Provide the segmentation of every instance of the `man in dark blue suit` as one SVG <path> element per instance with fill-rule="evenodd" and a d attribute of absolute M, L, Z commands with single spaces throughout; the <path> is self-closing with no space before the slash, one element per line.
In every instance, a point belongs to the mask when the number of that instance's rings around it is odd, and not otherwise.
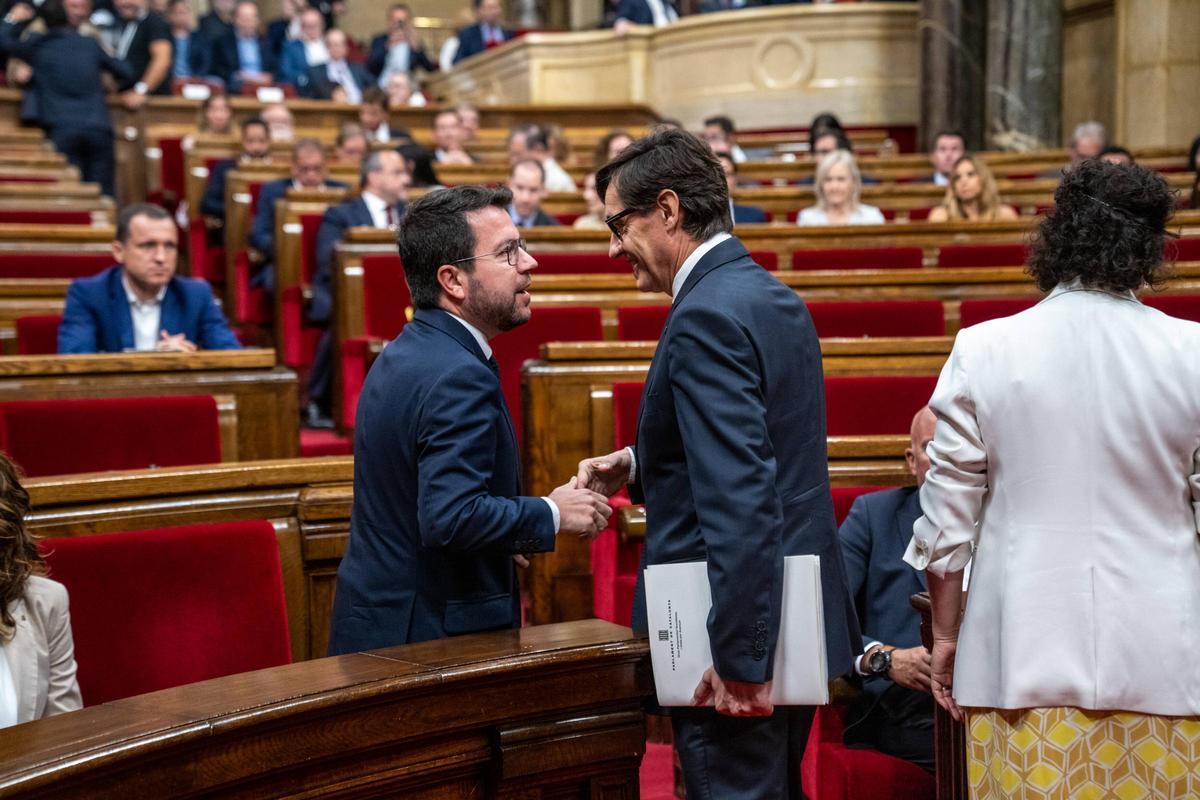
<path fill-rule="evenodd" d="M 750 223 L 765 223 L 769 221 L 766 212 L 760 208 L 752 206 L 738 205 L 733 202 L 733 196 L 736 186 L 737 167 L 729 150 L 714 150 L 715 153 L 720 161 L 726 181 L 730 200 L 730 211 L 734 225 Z"/>
<path fill-rule="evenodd" d="M 201 201 L 201 212 L 206 216 L 212 217 L 223 222 L 225 218 L 225 191 L 228 173 L 239 166 L 248 166 L 257 162 L 262 163 L 269 159 L 271 142 L 268 125 L 261 118 L 255 117 L 241 123 L 241 152 L 237 159 L 220 159 L 212 164 Z"/>
<path fill-rule="evenodd" d="M 233 27 L 213 42 L 210 63 L 213 74 L 223 80 L 232 93 L 240 92 L 242 83 L 245 79 L 254 79 L 270 84 L 277 69 L 276 60 L 265 35 L 260 34 L 257 4 L 251 0 L 241 0 L 234 9 Z"/>
<path fill-rule="evenodd" d="M 689 798 L 801 798 L 799 762 L 812 718 L 812 707 L 775 708 L 770 700 L 774 650 L 779 631 L 784 556 L 814 553 L 820 560 L 827 665 L 830 678 L 849 672 L 862 646 L 838 544 L 828 476 L 821 353 L 812 321 L 801 299 L 754 262 L 741 242 L 729 235 L 728 190 L 718 159 L 699 138 L 677 129 L 661 129 L 630 145 L 596 173 L 611 233 L 610 256 L 628 259 L 640 291 L 664 291 L 673 297 L 672 309 L 647 375 L 634 447 L 581 462 L 578 482 L 608 496 L 629 481 L 631 499 L 645 502 L 647 521 L 642 566 L 706 559 L 712 598 L 708 627 L 713 663 L 694 692 L 696 707 L 670 709 Z M 634 601 L 634 629 L 646 632 L 645 597 L 641 573 Z"/>
<path fill-rule="evenodd" d="M 473 0 L 477 23 L 459 30 L 457 34 L 458 47 L 452 63 L 456 64 L 464 59 L 484 51 L 489 48 L 503 43 L 513 38 L 514 32 L 501 26 L 502 8 L 500 0 Z"/>
<path fill-rule="evenodd" d="M 927 406 L 914 416 L 906 462 L 918 485 L 865 494 L 857 498 L 839 531 L 848 578 L 866 646 L 855 667 L 864 678 L 864 691 L 846 716 L 846 744 L 867 747 L 913 762 L 929 770 L 933 769 L 933 700 L 930 691 L 930 654 L 921 643 L 919 614 L 910 605 L 911 594 L 926 591 L 924 574 L 902 561 L 913 532 L 913 524 L 921 515 L 919 492 L 929 466 L 926 446 L 933 437 L 936 419 Z"/>
<path fill-rule="evenodd" d="M 437 71 L 438 67 L 429 57 L 412 21 L 412 11 L 405 3 L 396 3 L 389 8 L 387 31 L 374 37 L 371 43 L 366 64 L 368 70 L 381 88 L 385 88 L 390 75 L 397 72 L 410 75 L 417 67 L 429 72 Z"/>
<path fill-rule="evenodd" d="M 672 0 L 620 0 L 615 16 L 614 28 L 619 34 L 631 24 L 650 25 L 661 27 L 678 20 L 679 14 Z"/>
<path fill-rule="evenodd" d="M 521 625 L 516 565 L 526 554 L 553 550 L 557 533 L 594 537 L 605 526 L 609 510 L 603 498 L 568 481 L 545 498 L 520 496 L 519 449 L 488 340 L 529 320 L 529 272 L 536 267 L 505 210 L 510 200 L 507 189 L 463 186 L 426 194 L 410 207 L 399 234 L 401 256 L 416 313 L 372 366 L 364 384 L 356 415 L 354 500 L 349 541 L 338 572 L 328 653 L 334 655 Z"/>
<path fill-rule="evenodd" d="M 348 47 L 346 36 L 343 31 L 335 29 L 328 32 L 325 37 L 329 59 L 326 63 L 314 66 L 308 68 L 301 83 L 302 95 L 316 99 L 332 99 L 335 88 L 340 86 L 345 94 L 344 101 L 350 103 L 358 103 L 362 101 L 364 91 L 374 85 L 370 76 L 360 64 L 347 61 Z"/>
<path fill-rule="evenodd" d="M 59 328 L 58 349 L 60 353 L 122 352 L 127 350 L 192 351 L 199 349 L 235 349 L 241 347 L 221 313 L 206 282 L 176 276 L 177 232 L 173 219 L 163 208 L 148 204 L 137 204 L 124 208 L 118 218 L 113 254 L 118 264 L 92 277 L 77 279 L 69 286 L 63 317 Z"/>
<path fill-rule="evenodd" d="M 258 252 L 260 265 L 252 279 L 252 285 L 261 286 L 272 292 L 274 287 L 273 276 L 275 219 L 275 205 L 278 200 L 285 197 L 288 189 L 347 188 L 344 183 L 327 179 L 325 154 L 321 142 L 308 138 L 297 141 L 292 152 L 292 177 L 267 182 L 262 185 L 249 237 L 249 244 Z"/>
<path fill-rule="evenodd" d="M 316 268 L 313 278 L 308 318 L 311 323 L 326 328 L 315 352 L 308 385 L 308 406 L 305 412 L 306 423 L 311 427 L 325 428 L 333 425 L 330 415 L 332 396 L 332 336 L 328 329 L 333 309 L 333 266 L 335 246 L 344 238 L 347 230 L 353 227 L 369 227 L 395 230 L 407 207 L 407 192 L 410 180 L 404 157 L 395 151 L 384 150 L 371 153 L 364 159 L 361 169 L 362 192 L 359 196 L 328 208 L 323 215 L 316 242 Z"/>

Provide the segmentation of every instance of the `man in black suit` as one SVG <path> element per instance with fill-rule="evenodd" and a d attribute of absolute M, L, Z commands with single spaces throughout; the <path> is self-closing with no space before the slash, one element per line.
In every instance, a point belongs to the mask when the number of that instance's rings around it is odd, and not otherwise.
<path fill-rule="evenodd" d="M 812 707 L 775 708 L 770 700 L 775 645 L 780 628 L 784 557 L 810 553 L 819 556 L 828 677 L 849 673 L 862 645 L 839 548 L 828 475 L 821 352 L 812 320 L 800 298 L 754 262 L 741 242 L 729 235 L 728 192 L 718 160 L 703 141 L 681 130 L 660 129 L 627 147 L 596 174 L 611 234 L 610 256 L 629 260 L 640 291 L 670 293 L 674 307 L 647 374 L 634 447 L 580 462 L 579 483 L 609 496 L 628 481 L 632 500 L 645 502 L 647 521 L 642 566 L 706 559 L 712 600 L 708 626 L 713 663 L 695 689 L 694 707 L 670 709 L 689 798 L 801 798 L 799 767 L 812 717 Z M 645 593 L 640 570 L 633 615 L 634 630 L 646 631 Z"/>
<path fill-rule="evenodd" d="M 330 59 L 325 64 L 309 67 L 302 83 L 304 96 L 316 99 L 331 99 L 335 88 L 340 86 L 345 93 L 345 102 L 358 103 L 362 101 L 364 90 L 374 85 L 371 78 L 361 64 L 347 62 L 348 43 L 345 33 L 337 29 L 326 32 L 325 40 Z"/>
<path fill-rule="evenodd" d="M 728 150 L 714 150 L 715 153 L 720 161 L 727 185 L 730 201 L 730 212 L 734 225 L 750 223 L 763 223 L 768 222 L 767 213 L 760 208 L 752 206 L 738 205 L 734 203 L 733 196 L 736 186 L 737 166 Z"/>
<path fill-rule="evenodd" d="M 473 0 L 477 23 L 459 30 L 457 34 L 458 47 L 452 63 L 456 64 L 464 59 L 482 52 L 491 47 L 497 46 L 513 38 L 514 32 L 502 27 L 501 23 L 502 13 L 501 0 Z"/>
<path fill-rule="evenodd" d="M 240 92 L 243 80 L 254 80 L 265 83 L 270 83 L 276 70 L 276 61 L 266 37 L 260 33 L 257 4 L 251 0 L 241 0 L 234 9 L 233 27 L 214 42 L 211 63 L 212 72 L 223 81 L 232 93 Z"/>
<path fill-rule="evenodd" d="M 206 216 L 219 220 L 223 223 L 225 216 L 225 191 L 228 173 L 239 166 L 269 161 L 271 141 L 267 124 L 261 118 L 255 117 L 241 123 L 241 152 L 236 159 L 221 159 L 213 163 L 201 201 L 201 212 Z"/>
<path fill-rule="evenodd" d="M 328 654 L 337 655 L 476 632 L 520 627 L 521 616 L 516 564 L 527 564 L 523 554 L 553 551 L 557 534 L 577 534 L 589 540 L 604 528 L 610 512 L 603 498 L 568 481 L 545 498 L 521 496 L 518 444 L 488 340 L 530 320 L 529 274 L 536 266 L 505 211 L 510 199 L 506 188 L 461 186 L 427 194 L 411 206 L 399 233 L 400 253 L 416 313 L 371 368 L 363 387 L 355 424 L 355 499 L 347 548 L 338 570 Z"/>
<path fill-rule="evenodd" d="M 864 692 L 854 703 L 846 720 L 845 736 L 847 745 L 868 747 L 912 762 L 933 771 L 933 699 L 930 693 L 930 654 L 921 643 L 920 616 L 910 605 L 911 594 L 926 591 L 924 575 L 904 562 L 903 555 L 913 534 L 913 525 L 921 515 L 919 492 L 930 463 L 925 450 L 934 433 L 936 419 L 927 406 L 916 413 L 911 426 L 911 442 L 905 453 L 909 471 L 916 477 L 917 485 L 864 494 L 856 499 L 839 531 L 849 584 L 866 645 L 863 655 L 857 660 L 856 669 L 864 678 Z"/>
<path fill-rule="evenodd" d="M 544 178 L 544 170 L 540 162 L 531 158 L 515 162 L 510 171 L 508 187 L 512 194 L 512 202 L 508 209 L 510 217 L 515 225 L 520 228 L 540 226 L 555 226 L 560 224 L 557 219 L 540 209 L 540 201 L 545 197 Z"/>
<path fill-rule="evenodd" d="M 150 10 L 148 0 L 116 0 L 115 5 L 119 21 L 115 32 L 116 40 L 116 56 L 127 63 L 134 76 L 135 84 L 132 90 L 123 96 L 123 103 L 130 108 L 141 107 L 147 95 L 169 95 L 171 91 L 171 74 L 173 63 L 173 37 L 170 26 L 162 16 Z"/>
<path fill-rule="evenodd" d="M 305 411 L 305 422 L 310 427 L 318 428 L 331 427 L 332 375 L 331 371 L 332 337 L 328 329 L 333 309 L 333 266 L 335 245 L 343 239 L 347 230 L 353 227 L 369 227 L 394 230 L 403 216 L 407 206 L 407 195 L 410 179 L 405 158 L 396 151 L 385 150 L 372 152 L 361 162 L 361 192 L 359 196 L 328 208 L 323 215 L 316 242 L 316 267 L 312 284 L 312 294 L 307 316 L 312 324 L 326 328 L 316 350 L 308 384 L 308 405 Z"/>
<path fill-rule="evenodd" d="M 417 67 L 432 73 L 439 68 L 428 56 L 423 43 L 412 21 L 412 11 L 405 3 L 396 3 L 389 8 L 387 31 L 374 37 L 369 50 L 366 66 L 380 88 L 386 88 L 390 77 L 394 72 L 410 75 Z"/>

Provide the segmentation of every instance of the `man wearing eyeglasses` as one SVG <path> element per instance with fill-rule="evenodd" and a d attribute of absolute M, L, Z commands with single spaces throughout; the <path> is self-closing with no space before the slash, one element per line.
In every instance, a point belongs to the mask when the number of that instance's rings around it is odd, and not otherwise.
<path fill-rule="evenodd" d="M 721 165 L 706 143 L 682 130 L 659 130 L 627 147 L 596 174 L 611 234 L 610 256 L 628 259 L 640 291 L 669 293 L 673 307 L 646 379 L 634 446 L 580 463 L 578 482 L 608 497 L 628 482 L 632 499 L 645 502 L 647 521 L 642 565 L 707 560 L 712 603 L 708 626 L 713 662 L 696 689 L 692 708 L 670 709 L 689 798 L 801 798 L 799 762 L 812 718 L 812 707 L 774 707 L 770 700 L 774 651 L 780 624 L 783 560 L 787 555 L 816 554 L 820 559 L 828 676 L 848 673 L 862 644 L 840 553 L 828 477 L 821 354 L 812 321 L 800 298 L 756 264 L 740 241 L 730 235 L 729 195 Z M 645 594 L 640 574 L 633 615 L 634 630 L 646 630 Z"/>
<path fill-rule="evenodd" d="M 488 630 L 519 627 L 521 618 L 516 565 L 527 565 L 525 554 L 553 551 L 557 535 L 575 535 L 591 540 L 606 526 L 610 511 L 605 498 L 570 481 L 544 497 L 522 497 L 517 439 L 503 395 L 489 340 L 530 320 L 530 273 L 536 266 L 507 213 L 512 194 L 505 188 L 462 186 L 427 194 L 410 206 L 399 230 L 399 249 L 416 314 L 373 364 L 363 387 L 356 415 L 354 501 L 349 542 L 338 571 L 329 653 L 335 655 Z"/>

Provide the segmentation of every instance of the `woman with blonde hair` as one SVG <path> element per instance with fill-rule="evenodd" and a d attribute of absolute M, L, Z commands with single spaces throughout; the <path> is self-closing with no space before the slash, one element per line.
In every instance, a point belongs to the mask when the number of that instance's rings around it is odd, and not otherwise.
<path fill-rule="evenodd" d="M 823 226 L 881 224 L 885 222 L 882 212 L 876 207 L 860 202 L 862 179 L 853 154 L 843 148 L 827 154 L 817 165 L 814 184 L 817 205 L 801 211 L 797 221 L 799 226 Z"/>
<path fill-rule="evenodd" d="M 932 210 L 928 218 L 930 222 L 1014 220 L 1018 214 L 1009 206 L 1001 202 L 994 177 L 984 162 L 969 153 L 960 157 L 954 164 L 942 205 Z"/>
<path fill-rule="evenodd" d="M 30 509 L 29 494 L 20 484 L 17 467 L 0 453 L 0 728 L 79 709 L 82 704 L 76 673 L 66 587 L 45 577 L 44 562 L 24 521 Z"/>

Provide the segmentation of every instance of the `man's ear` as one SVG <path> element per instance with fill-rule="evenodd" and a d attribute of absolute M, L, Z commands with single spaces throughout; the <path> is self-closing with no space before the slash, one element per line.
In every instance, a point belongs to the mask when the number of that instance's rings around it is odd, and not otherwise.
<path fill-rule="evenodd" d="M 917 474 L 916 463 L 916 457 L 914 449 L 911 446 L 906 449 L 904 454 L 907 468 L 910 473 L 915 476 Z"/>
<path fill-rule="evenodd" d="M 111 251 L 114 259 L 118 264 L 123 264 L 124 262 L 125 245 L 119 240 L 113 240 L 111 247 Z"/>
<path fill-rule="evenodd" d="M 668 232 L 673 232 L 681 225 L 679 196 L 672 189 L 664 189 L 659 192 L 655 202 L 655 214 L 660 216 Z"/>
<path fill-rule="evenodd" d="M 467 293 L 465 272 L 453 265 L 445 264 L 438 268 L 436 276 L 443 293 L 449 297 L 459 302 L 464 301 Z"/>

